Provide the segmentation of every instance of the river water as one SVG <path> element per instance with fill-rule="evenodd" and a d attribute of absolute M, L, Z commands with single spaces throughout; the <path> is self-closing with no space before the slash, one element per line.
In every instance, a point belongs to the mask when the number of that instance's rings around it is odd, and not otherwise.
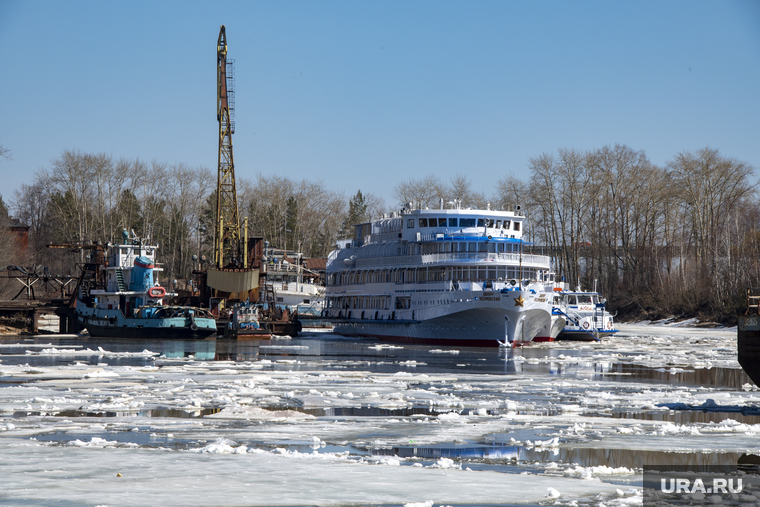
<path fill-rule="evenodd" d="M 0 336 L 0 482 L 0 505 L 144 505 L 147 497 L 154 505 L 540 505 L 628 505 L 641 503 L 642 466 L 658 464 L 732 465 L 760 454 L 760 393 L 737 364 L 735 330 L 643 325 L 623 326 L 618 334 L 599 343 L 557 342 L 514 349 L 422 346 L 349 339 L 318 330 L 270 340 L 197 340 L 179 341 L 99 339 L 75 335 Z"/>

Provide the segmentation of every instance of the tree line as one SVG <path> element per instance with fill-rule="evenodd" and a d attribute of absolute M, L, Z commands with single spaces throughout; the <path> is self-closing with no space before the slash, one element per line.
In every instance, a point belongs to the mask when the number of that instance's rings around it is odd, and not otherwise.
<path fill-rule="evenodd" d="M 753 167 L 710 148 L 676 154 L 663 168 L 652 163 L 644 151 L 637 151 L 623 144 L 582 152 L 568 148 L 530 158 L 525 179 L 507 173 L 495 182 L 491 196 L 474 190 L 466 174 L 455 174 L 447 182 L 434 174 L 399 182 L 392 191 L 395 203 L 388 208 L 378 196 L 360 191 L 348 198 L 344 193 L 328 189 L 322 181 L 294 180 L 285 176 L 258 175 L 252 180 L 237 178 L 240 217 L 249 216 L 249 236 L 261 236 L 276 248 L 302 251 L 306 256 L 326 256 L 340 238 L 351 236 L 351 225 L 400 208 L 409 202 L 422 207 L 457 201 L 465 207 L 513 210 L 518 204 L 527 221 L 527 239 L 550 256 L 556 273 L 573 286 L 596 288 L 610 300 L 610 307 L 631 316 L 701 315 L 729 319 L 743 303 L 744 288 L 760 283 L 760 235 L 757 227 L 760 211 Z M 159 258 L 169 279 L 188 277 L 193 268 L 192 255 L 211 257 L 214 229 L 216 174 L 205 168 L 132 159 L 115 159 L 107 154 L 65 150 L 48 168 L 36 172 L 32 184 L 23 184 L 8 204 L 14 216 L 29 226 L 29 264 L 45 265 L 58 273 L 70 272 L 81 258 L 45 248 L 50 243 L 118 242 L 124 229 L 160 244 Z"/>
<path fill-rule="evenodd" d="M 9 203 L 14 216 L 30 227 L 27 265 L 48 266 L 50 271 L 63 274 L 76 272 L 76 263 L 82 261 L 84 253 L 74 254 L 75 249 L 63 250 L 46 248 L 50 244 L 87 245 L 94 241 L 118 243 L 124 229 L 159 245 L 159 260 L 168 279 L 189 277 L 194 267 L 193 256 L 212 258 L 214 228 L 216 175 L 206 168 L 131 159 L 115 159 L 106 153 L 88 153 L 76 150 L 65 150 L 49 167 L 36 172 L 32 183 L 22 185 Z M 253 181 L 237 177 L 239 216 L 248 216 L 248 235 L 264 237 L 275 248 L 303 251 L 307 256 L 326 256 L 342 235 L 347 221 L 348 201 L 343 193 L 328 190 L 322 181 L 294 180 L 287 177 L 257 175 Z M 382 201 L 370 194 L 369 198 L 376 208 L 383 206 Z M 7 265 L 10 258 L 0 258 L 0 265 Z"/>
<path fill-rule="evenodd" d="M 663 167 L 652 164 L 644 151 L 637 151 L 623 144 L 582 152 L 570 148 L 529 158 L 527 183 L 510 173 L 499 179 L 490 199 L 472 190 L 465 176 L 457 175 L 447 183 L 433 175 L 398 183 L 394 195 L 398 201 L 433 207 L 459 199 L 463 206 L 511 210 L 518 204 L 527 219 L 527 239 L 551 256 L 555 272 L 574 288 L 579 285 L 586 290 L 596 288 L 610 300 L 612 308 L 629 317 L 660 318 L 672 315 L 697 316 L 729 322 L 746 303 L 746 288 L 760 284 L 760 209 L 753 167 L 709 148 L 679 153 Z"/>

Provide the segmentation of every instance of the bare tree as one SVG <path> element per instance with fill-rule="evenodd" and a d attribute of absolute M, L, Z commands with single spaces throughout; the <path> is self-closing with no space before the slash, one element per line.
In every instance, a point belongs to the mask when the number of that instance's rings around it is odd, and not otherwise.
<path fill-rule="evenodd" d="M 726 299 L 731 297 L 731 290 L 723 275 L 731 271 L 731 222 L 745 200 L 754 197 L 756 185 L 749 180 L 754 174 L 754 168 L 748 164 L 730 158 L 722 157 L 716 149 L 704 148 L 693 153 L 687 152 L 679 153 L 669 165 L 673 175 L 673 181 L 680 194 L 685 215 L 689 220 L 688 226 L 693 244 L 694 256 L 691 261 L 697 270 L 696 275 L 697 279 L 710 281 L 709 285 L 713 288 L 712 306 L 724 309 Z"/>
<path fill-rule="evenodd" d="M 2 145 L 0 145 L 0 158 L 4 158 L 10 160 L 11 160 L 11 150 L 7 148 L 6 148 Z"/>
<path fill-rule="evenodd" d="M 412 205 L 420 208 L 431 207 L 437 207 L 441 199 L 447 200 L 450 191 L 442 181 L 434 173 L 430 173 L 421 179 L 410 178 L 410 179 L 399 183 L 394 187 L 393 194 L 399 206 L 403 206 L 407 203 L 412 203 Z"/>

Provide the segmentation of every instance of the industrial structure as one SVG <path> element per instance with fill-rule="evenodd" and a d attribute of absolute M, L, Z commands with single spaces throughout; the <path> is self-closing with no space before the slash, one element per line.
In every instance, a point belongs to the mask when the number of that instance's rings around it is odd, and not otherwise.
<path fill-rule="evenodd" d="M 241 251 L 240 224 L 237 201 L 232 138 L 234 131 L 234 60 L 227 60 L 227 46 L 225 26 L 221 25 L 217 46 L 217 119 L 219 126 L 218 151 L 218 178 L 216 198 L 216 217 L 214 247 L 214 262 L 218 267 L 237 262 L 242 266 L 246 261 Z"/>
<path fill-rule="evenodd" d="M 221 25 L 217 45 L 217 119 L 219 127 L 218 142 L 218 176 L 216 194 L 215 230 L 212 266 L 207 270 L 205 284 L 211 291 L 210 298 L 226 300 L 258 300 L 259 270 L 250 268 L 247 232 L 247 217 L 241 230 L 237 199 L 232 137 L 235 128 L 234 119 L 234 60 L 227 59 L 227 40 L 225 26 Z"/>

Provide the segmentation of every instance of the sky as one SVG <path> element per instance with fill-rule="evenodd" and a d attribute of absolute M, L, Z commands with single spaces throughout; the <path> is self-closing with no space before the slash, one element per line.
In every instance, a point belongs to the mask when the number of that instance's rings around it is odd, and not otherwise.
<path fill-rule="evenodd" d="M 485 1 L 188 1 L 72 2 L 0 0 L 0 145 L 11 150 L 12 160 L 0 159 L 0 194 L 9 203 L 14 192 L 67 150 L 109 154 L 115 157 L 217 169 L 216 46 L 220 25 L 225 24 L 230 58 L 235 60 L 236 129 L 233 138 L 236 177 L 253 181 L 257 174 L 321 181 L 330 189 L 354 196 L 357 190 L 383 198 L 390 207 L 396 206 L 392 189 L 401 182 L 434 174 L 447 183 L 456 174 L 467 174 L 474 190 L 493 196 L 498 179 L 511 174 L 528 181 L 530 158 L 568 148 L 584 151 L 618 143 L 646 152 L 653 164 L 664 165 L 678 153 L 708 146 L 760 169 L 760 1 Z"/>

